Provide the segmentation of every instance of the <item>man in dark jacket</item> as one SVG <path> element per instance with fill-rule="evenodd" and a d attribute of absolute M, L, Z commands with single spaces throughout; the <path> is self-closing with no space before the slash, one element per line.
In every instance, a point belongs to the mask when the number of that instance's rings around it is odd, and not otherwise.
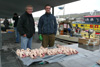
<path fill-rule="evenodd" d="M 10 29 L 9 24 L 9 22 L 7 18 L 6 17 L 3 23 L 5 27 L 5 29 Z"/>
<path fill-rule="evenodd" d="M 42 42 L 42 46 L 45 47 L 53 47 L 54 46 L 55 36 L 57 31 L 57 27 L 56 18 L 52 15 L 50 11 L 51 7 L 50 5 L 46 5 L 45 8 L 46 13 L 40 17 L 38 26 L 39 34 L 42 34 L 43 39 Z"/>
<path fill-rule="evenodd" d="M 14 27 L 16 38 L 16 43 L 19 43 L 19 32 L 17 30 L 17 25 L 19 17 L 18 17 L 17 13 L 14 13 L 13 19 L 14 21 Z"/>
<path fill-rule="evenodd" d="M 20 18 L 17 26 L 18 28 L 18 30 L 21 36 L 21 48 L 23 49 L 30 48 L 31 50 L 32 40 L 32 36 L 34 35 L 35 31 L 35 27 L 34 20 L 32 16 L 33 7 L 31 5 L 27 5 L 29 6 L 26 6 L 26 11 Z"/>

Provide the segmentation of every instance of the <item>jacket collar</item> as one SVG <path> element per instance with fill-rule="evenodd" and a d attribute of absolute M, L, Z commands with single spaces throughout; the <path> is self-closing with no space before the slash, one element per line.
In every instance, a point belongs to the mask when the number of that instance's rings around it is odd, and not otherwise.
<path fill-rule="evenodd" d="M 32 16 L 32 14 L 28 14 L 27 12 L 24 13 L 28 16 Z"/>
<path fill-rule="evenodd" d="M 51 14 L 51 12 L 49 13 L 46 12 L 45 14 Z"/>
<path fill-rule="evenodd" d="M 47 17 L 51 15 L 51 13 L 45 13 L 45 14 Z"/>

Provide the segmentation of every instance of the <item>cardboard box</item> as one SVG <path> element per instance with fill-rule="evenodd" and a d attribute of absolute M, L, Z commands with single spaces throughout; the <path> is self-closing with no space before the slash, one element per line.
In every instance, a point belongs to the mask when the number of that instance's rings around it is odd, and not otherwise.
<path fill-rule="evenodd" d="M 91 45 L 91 46 L 95 45 L 99 45 L 100 41 L 99 43 L 99 39 L 96 39 L 92 38 L 94 39 L 90 38 L 79 38 L 78 42 L 80 46 L 81 45 Z"/>
<path fill-rule="evenodd" d="M 82 37 L 89 38 L 89 36 L 88 32 L 82 31 L 81 34 Z"/>
<path fill-rule="evenodd" d="M 81 34 L 82 37 L 89 38 L 89 33 L 84 31 L 82 31 Z M 90 36 L 90 38 L 96 38 L 95 32 L 93 32 Z"/>
<path fill-rule="evenodd" d="M 90 36 L 90 38 L 96 38 L 95 32 L 93 32 Z"/>
<path fill-rule="evenodd" d="M 9 32 L 14 32 L 14 29 L 7 29 L 6 32 L 11 31 Z"/>

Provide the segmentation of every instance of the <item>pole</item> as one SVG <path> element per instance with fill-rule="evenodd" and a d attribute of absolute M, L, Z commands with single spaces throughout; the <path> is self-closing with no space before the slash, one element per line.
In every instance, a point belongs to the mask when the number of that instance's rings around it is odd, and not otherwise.
<path fill-rule="evenodd" d="M 64 4 L 63 11 L 63 17 L 66 18 L 64 17 L 65 13 L 65 6 Z"/>
<path fill-rule="evenodd" d="M 52 15 L 54 15 L 54 6 L 52 6 Z"/>
<path fill-rule="evenodd" d="M 0 51 L 2 48 L 2 39 L 1 28 L 1 17 L 0 19 Z"/>

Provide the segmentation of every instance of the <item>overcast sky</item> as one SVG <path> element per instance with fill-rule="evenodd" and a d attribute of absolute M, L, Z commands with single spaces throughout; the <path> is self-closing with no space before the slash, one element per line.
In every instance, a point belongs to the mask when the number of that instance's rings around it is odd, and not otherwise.
<path fill-rule="evenodd" d="M 58 9 L 58 7 L 63 6 L 65 6 L 65 14 L 70 14 L 77 13 L 90 12 L 94 12 L 92 11 L 96 10 L 100 11 L 100 0 L 82 0 L 78 1 L 66 4 L 55 7 L 55 12 L 54 12 L 56 17 L 56 15 L 63 15 L 63 10 Z M 45 11 L 43 10 L 35 12 L 33 14 L 34 17 L 39 17 L 45 13 Z"/>

